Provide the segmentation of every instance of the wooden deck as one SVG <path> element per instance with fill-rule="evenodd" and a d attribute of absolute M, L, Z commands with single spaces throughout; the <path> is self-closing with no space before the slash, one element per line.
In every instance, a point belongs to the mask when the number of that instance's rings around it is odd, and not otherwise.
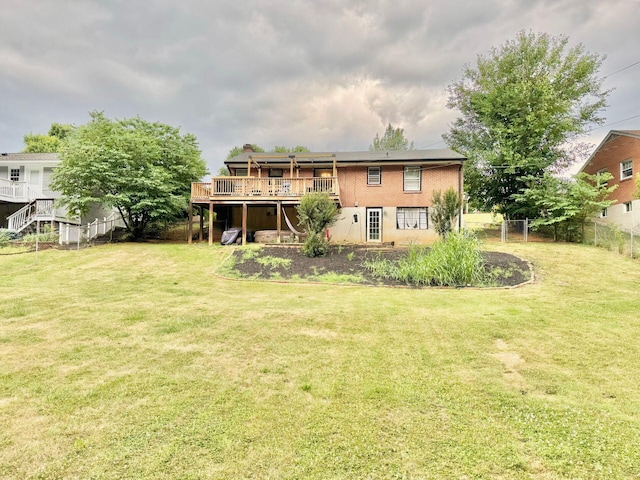
<path fill-rule="evenodd" d="M 325 192 L 339 203 L 339 189 L 337 177 L 272 178 L 248 177 L 214 177 L 211 182 L 202 182 L 192 183 L 191 192 L 191 202 L 196 203 L 206 203 L 210 202 L 226 204 L 247 202 L 253 203 L 281 201 L 283 203 L 299 203 L 301 196 L 311 192 Z"/>

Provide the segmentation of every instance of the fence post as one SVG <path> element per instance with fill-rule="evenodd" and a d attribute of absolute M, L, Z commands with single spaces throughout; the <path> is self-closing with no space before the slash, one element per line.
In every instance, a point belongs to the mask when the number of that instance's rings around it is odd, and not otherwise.
<path fill-rule="evenodd" d="M 634 258 L 634 216 L 633 205 L 632 203 L 631 214 L 631 221 L 630 242 L 630 254 L 631 258 Z"/>
<path fill-rule="evenodd" d="M 524 237 L 525 243 L 528 243 L 528 218 L 525 219 L 524 228 Z"/>

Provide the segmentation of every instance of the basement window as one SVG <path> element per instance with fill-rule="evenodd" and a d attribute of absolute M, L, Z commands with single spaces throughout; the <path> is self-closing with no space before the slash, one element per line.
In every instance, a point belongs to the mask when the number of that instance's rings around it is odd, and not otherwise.
<path fill-rule="evenodd" d="M 427 207 L 397 207 L 396 212 L 396 221 L 398 230 L 424 230 L 428 229 L 428 211 Z"/>
<path fill-rule="evenodd" d="M 625 202 L 624 205 L 624 209 L 625 213 L 633 212 L 632 211 L 633 209 L 632 202 Z"/>

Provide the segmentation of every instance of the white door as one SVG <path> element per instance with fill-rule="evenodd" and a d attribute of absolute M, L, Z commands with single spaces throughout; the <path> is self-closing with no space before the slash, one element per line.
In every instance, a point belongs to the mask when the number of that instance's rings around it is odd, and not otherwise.
<path fill-rule="evenodd" d="M 366 227 L 367 231 L 367 242 L 382 242 L 382 208 L 367 208 L 367 223 Z"/>
<path fill-rule="evenodd" d="M 32 188 L 36 189 L 37 191 L 41 191 L 40 176 L 40 171 L 38 170 L 30 170 L 30 177 L 29 182 Z"/>

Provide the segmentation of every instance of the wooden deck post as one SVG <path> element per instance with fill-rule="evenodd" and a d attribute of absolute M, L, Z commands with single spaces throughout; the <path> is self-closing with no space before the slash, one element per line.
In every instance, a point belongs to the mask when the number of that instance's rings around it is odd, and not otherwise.
<path fill-rule="evenodd" d="M 188 222 L 188 226 L 187 231 L 188 239 L 187 237 L 188 244 L 192 244 L 192 234 L 193 212 L 193 204 L 191 200 L 189 201 Z"/>
<path fill-rule="evenodd" d="M 247 219 L 248 209 L 247 202 L 243 202 L 242 207 L 242 245 L 245 246 L 247 242 Z"/>
<path fill-rule="evenodd" d="M 213 203 L 211 200 L 209 203 L 209 225 L 208 242 L 209 246 L 213 246 L 213 224 L 214 214 Z"/>
<path fill-rule="evenodd" d="M 276 243 L 280 243 L 281 232 L 282 222 L 282 205 L 281 201 L 277 201 L 277 227 L 276 225 L 277 231 L 277 238 Z"/>
<path fill-rule="evenodd" d="M 204 210 L 203 206 L 199 206 L 199 241 L 202 242 L 203 240 L 203 236 L 204 220 L 203 216 Z"/>

